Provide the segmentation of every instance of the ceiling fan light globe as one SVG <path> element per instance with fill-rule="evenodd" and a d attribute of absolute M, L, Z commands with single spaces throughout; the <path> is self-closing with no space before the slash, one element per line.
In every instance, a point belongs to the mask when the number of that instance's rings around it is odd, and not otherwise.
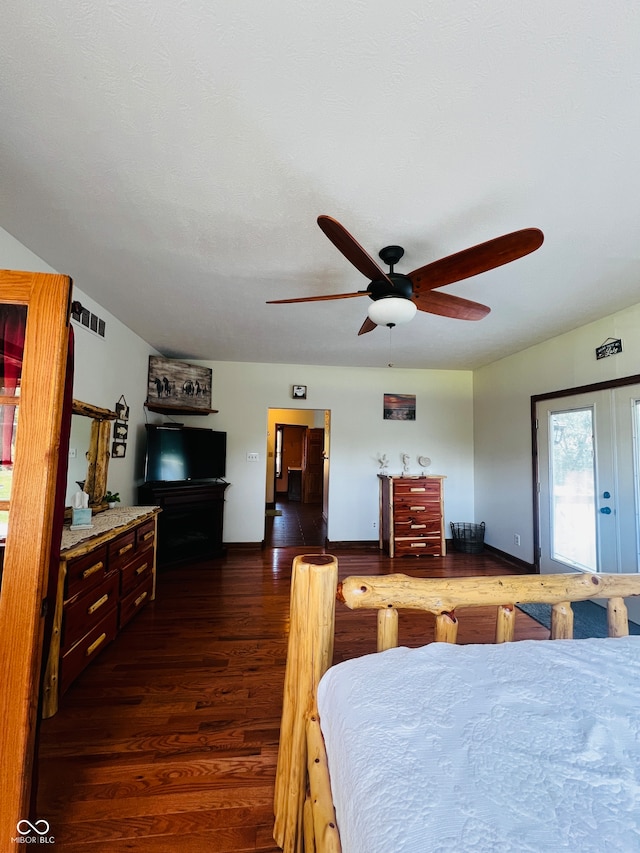
<path fill-rule="evenodd" d="M 403 324 L 408 322 L 413 319 L 417 311 L 417 307 L 414 302 L 406 298 L 394 296 L 387 296 L 379 299 L 371 303 L 368 309 L 368 315 L 370 320 L 377 325 L 390 326 Z"/>

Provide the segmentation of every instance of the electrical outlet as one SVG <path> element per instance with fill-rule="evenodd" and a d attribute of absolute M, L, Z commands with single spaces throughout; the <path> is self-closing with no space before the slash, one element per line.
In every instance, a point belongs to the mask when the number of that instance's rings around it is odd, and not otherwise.
<path fill-rule="evenodd" d="M 73 459 L 77 458 L 77 449 L 75 448 L 69 448 L 69 458 L 73 458 Z"/>
<path fill-rule="evenodd" d="M 514 543 L 516 546 L 520 546 L 521 542 L 521 538 L 519 534 L 514 534 Z"/>
<path fill-rule="evenodd" d="M 259 453 L 255 452 L 248 452 L 246 455 L 246 460 L 249 462 L 258 462 L 259 460 Z"/>
<path fill-rule="evenodd" d="M 378 522 L 374 521 L 372 527 L 373 525 L 373 529 L 376 529 L 377 527 L 377 523 Z"/>

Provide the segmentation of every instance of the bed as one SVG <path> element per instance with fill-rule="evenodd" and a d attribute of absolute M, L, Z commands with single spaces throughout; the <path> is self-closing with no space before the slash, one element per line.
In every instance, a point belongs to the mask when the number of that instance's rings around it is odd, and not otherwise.
<path fill-rule="evenodd" d="M 599 853 L 640 849 L 640 637 L 629 635 L 625 597 L 640 595 L 640 575 L 526 575 L 447 579 L 411 578 L 401 574 L 347 578 L 338 584 L 338 561 L 329 555 L 298 556 L 293 563 L 290 630 L 274 806 L 274 840 L 287 853 L 421 853 L 493 853 L 503 851 Z M 377 609 L 377 652 L 332 666 L 336 600 L 352 609 Z M 495 645 L 456 645 L 459 608 L 491 605 L 496 610 Z M 607 601 L 608 639 L 573 640 L 573 602 L 595 598 Z M 546 602 L 552 606 L 551 639 L 564 641 L 513 640 L 518 603 Z M 398 648 L 398 618 L 403 609 L 427 611 L 435 616 L 435 641 L 419 648 Z"/>

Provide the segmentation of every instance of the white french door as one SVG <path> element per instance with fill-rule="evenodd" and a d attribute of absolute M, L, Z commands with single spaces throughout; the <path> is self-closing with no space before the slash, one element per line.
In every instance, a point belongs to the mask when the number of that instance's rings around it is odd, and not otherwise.
<path fill-rule="evenodd" d="M 601 572 L 637 572 L 639 568 L 638 553 L 639 460 L 640 384 L 614 388 L 537 402 L 540 569 L 541 573 L 582 571 Z"/>

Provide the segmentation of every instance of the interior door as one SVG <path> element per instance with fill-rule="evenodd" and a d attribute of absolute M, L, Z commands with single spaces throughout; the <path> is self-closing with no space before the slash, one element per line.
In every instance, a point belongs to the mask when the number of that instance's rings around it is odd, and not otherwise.
<path fill-rule="evenodd" d="M 542 401 L 537 404 L 540 556 L 540 571 L 544 573 L 576 571 L 609 572 L 638 572 L 638 484 L 639 460 L 638 429 L 640 406 L 640 385 L 624 386 Z"/>
<path fill-rule="evenodd" d="M 28 819 L 44 622 L 43 603 L 45 599 L 50 550 L 68 337 L 68 311 L 71 283 L 66 276 L 5 271 L 0 271 L 0 315 L 5 319 L 17 313 L 26 316 L 23 342 L 10 334 L 2 341 L 0 407 L 3 445 L 1 470 L 0 525 L 6 543 L 0 593 L 0 738 L 0 849 L 9 849 L 19 820 Z M 10 376 L 12 368 L 16 368 L 18 376 Z"/>
<path fill-rule="evenodd" d="M 323 494 L 324 451 L 324 428 L 308 428 L 304 436 L 303 461 L 303 503 L 321 503 Z"/>

